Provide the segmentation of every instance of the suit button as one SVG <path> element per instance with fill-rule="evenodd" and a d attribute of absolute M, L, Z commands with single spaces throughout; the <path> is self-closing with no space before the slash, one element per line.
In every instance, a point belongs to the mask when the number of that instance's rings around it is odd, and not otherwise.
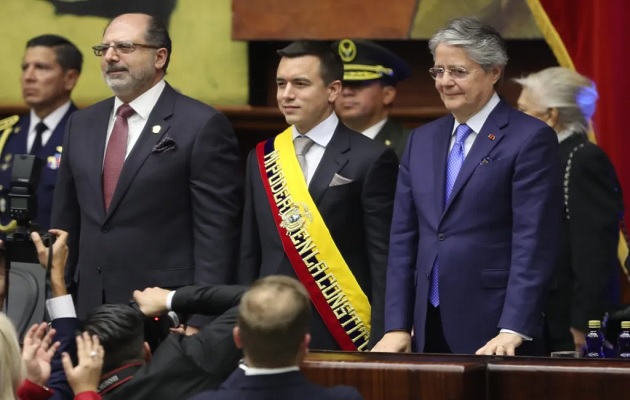
<path fill-rule="evenodd" d="M 110 227 L 108 226 L 103 226 L 102 229 L 102 233 L 108 233 L 110 229 Z"/>
<path fill-rule="evenodd" d="M 438 240 L 441 241 L 445 240 L 445 235 L 443 233 L 439 233 L 438 236 Z"/>
<path fill-rule="evenodd" d="M 99 267 L 97 267 L 97 273 L 100 274 L 101 274 L 101 268 Z"/>

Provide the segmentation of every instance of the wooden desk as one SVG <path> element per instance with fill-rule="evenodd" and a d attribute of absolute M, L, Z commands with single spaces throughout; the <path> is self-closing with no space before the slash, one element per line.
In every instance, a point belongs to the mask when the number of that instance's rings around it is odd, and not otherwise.
<path fill-rule="evenodd" d="M 314 352 L 308 355 L 301 369 L 309 380 L 324 386 L 343 384 L 356 387 L 363 395 L 365 400 L 404 400 L 408 399 L 425 400 L 477 400 L 486 398 L 485 377 L 486 370 L 484 357 L 444 355 L 364 353 Z"/>
<path fill-rule="evenodd" d="M 372 353 L 314 352 L 307 356 L 302 369 L 309 380 L 325 387 L 342 384 L 356 387 L 363 395 L 366 400 L 469 400 L 609 400 L 615 398 L 624 399 L 630 395 L 630 362 L 621 360 L 599 360 L 519 357 L 497 357 L 453 355 Z"/>
<path fill-rule="evenodd" d="M 488 360 L 487 366 L 488 392 L 488 400 L 569 400 L 586 399 L 590 400 L 607 399 L 622 399 L 630 397 L 630 362 L 621 360 L 590 360 L 586 359 L 532 358 L 497 359 Z"/>

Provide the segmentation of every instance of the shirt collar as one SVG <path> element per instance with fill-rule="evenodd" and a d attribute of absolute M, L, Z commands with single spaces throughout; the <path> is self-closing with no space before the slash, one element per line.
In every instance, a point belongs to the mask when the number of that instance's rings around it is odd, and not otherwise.
<path fill-rule="evenodd" d="M 42 121 L 46 125 L 48 129 L 52 131 L 55 129 L 69 109 L 72 102 L 68 101 L 55 110 L 43 119 L 41 119 L 38 117 L 33 109 L 31 109 L 30 114 L 30 131 L 34 130 L 34 129 L 38 122 Z"/>
<path fill-rule="evenodd" d="M 314 142 L 320 146 L 325 148 L 330 141 L 339 122 L 338 118 L 334 112 L 330 113 L 332 114 L 309 131 L 302 135 L 309 137 Z M 292 126 L 293 138 L 294 140 L 300 134 L 297 130 L 295 126 Z"/>
<path fill-rule="evenodd" d="M 500 100 L 498 96 L 495 92 L 488 102 L 484 106 L 483 108 L 474 115 L 466 121 L 460 121 L 462 122 L 456 120 L 453 129 L 452 134 L 454 134 L 456 129 L 459 125 L 464 123 L 468 125 L 474 132 L 478 134 L 482 128 L 493 109 L 499 104 Z"/>
<path fill-rule="evenodd" d="M 243 363 L 238 366 L 245 371 L 245 375 L 248 376 L 261 375 L 265 375 L 280 374 L 290 372 L 295 372 L 299 371 L 299 366 L 292 366 L 277 368 L 259 368 L 249 367 Z"/>
<path fill-rule="evenodd" d="M 368 128 L 362 132 L 363 134 L 364 135 L 372 139 L 374 139 L 378 134 L 387 121 L 387 118 L 384 118 L 384 119 L 380 121 Z"/>
<path fill-rule="evenodd" d="M 134 110 L 136 114 L 140 116 L 144 120 L 146 120 L 157 102 L 166 85 L 164 78 L 151 88 L 129 103 L 129 104 Z M 113 115 L 114 118 L 120 105 L 125 104 L 120 99 L 116 97 L 114 102 Z"/>

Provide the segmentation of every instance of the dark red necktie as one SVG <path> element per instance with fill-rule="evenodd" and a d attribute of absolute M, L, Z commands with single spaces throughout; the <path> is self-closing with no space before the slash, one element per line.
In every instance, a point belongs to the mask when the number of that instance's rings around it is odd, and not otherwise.
<path fill-rule="evenodd" d="M 128 118 L 135 113 L 132 107 L 127 104 L 123 104 L 118 108 L 116 117 L 112 131 L 106 149 L 103 167 L 103 187 L 105 210 L 109 208 L 118 180 L 124 164 L 127 147 L 129 130 L 128 125 Z"/>

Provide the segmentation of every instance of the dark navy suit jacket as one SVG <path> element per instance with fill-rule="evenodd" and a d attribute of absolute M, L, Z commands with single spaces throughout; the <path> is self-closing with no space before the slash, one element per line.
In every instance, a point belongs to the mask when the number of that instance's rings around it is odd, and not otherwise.
<path fill-rule="evenodd" d="M 327 388 L 309 382 L 299 371 L 267 375 L 245 376 L 244 371 L 239 368 L 215 391 L 204 392 L 192 398 L 192 400 L 265 400 L 359 400 L 363 398 L 357 389 L 347 386 L 338 386 Z"/>
<path fill-rule="evenodd" d="M 67 380 L 61 361 L 61 353 L 69 353 L 74 361 L 74 365 L 76 365 L 76 356 L 77 352 L 76 343 L 76 336 L 79 331 L 79 321 L 75 318 L 58 318 L 51 322 L 53 328 L 57 330 L 53 342 L 59 341 L 60 345 L 51 362 L 51 375 L 48 381 L 47 386 L 53 389 L 54 394 L 49 400 L 73 399 L 74 395 L 72 390 Z"/>
<path fill-rule="evenodd" d="M 450 115 L 413 130 L 400 166 L 391 233 L 385 308 L 385 331 L 414 329 L 416 351 L 424 350 L 426 317 L 431 271 L 437 256 L 439 264 L 440 307 L 444 337 L 453 353 L 473 353 L 505 328 L 535 338 L 542 337 L 542 311 L 556 259 L 557 247 L 556 243 L 562 212 L 562 198 L 557 135 L 547 125 L 514 109 L 501 100 L 488 117 L 467 156 L 457 177 L 448 203 L 444 205 L 445 173 L 454 118 Z"/>

